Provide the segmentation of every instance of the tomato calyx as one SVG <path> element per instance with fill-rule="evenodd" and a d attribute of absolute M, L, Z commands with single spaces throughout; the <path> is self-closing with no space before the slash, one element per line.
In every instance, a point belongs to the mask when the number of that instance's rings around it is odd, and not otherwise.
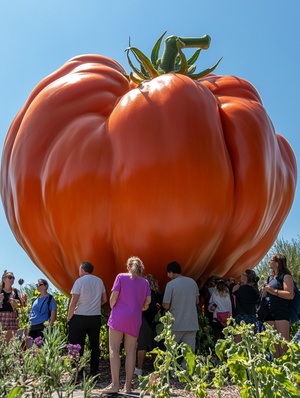
<path fill-rule="evenodd" d="M 165 31 L 156 42 L 152 50 L 150 59 L 141 51 L 137 47 L 132 47 L 129 40 L 129 47 L 125 50 L 129 64 L 133 71 L 130 74 L 130 79 L 136 83 L 139 84 L 145 80 L 150 80 L 160 75 L 172 72 L 186 75 L 193 79 L 198 79 L 212 72 L 218 65 L 223 57 L 221 57 L 215 65 L 202 71 L 199 73 L 194 73 L 196 69 L 195 63 L 200 55 L 201 50 L 205 50 L 209 48 L 211 39 L 208 34 L 198 38 L 184 38 L 176 36 L 170 36 L 165 39 L 165 45 L 162 57 L 159 59 L 159 53 L 162 41 L 166 33 Z M 198 48 L 188 61 L 182 50 L 185 48 Z M 132 62 L 129 55 L 130 51 L 140 66 L 139 70 Z"/>

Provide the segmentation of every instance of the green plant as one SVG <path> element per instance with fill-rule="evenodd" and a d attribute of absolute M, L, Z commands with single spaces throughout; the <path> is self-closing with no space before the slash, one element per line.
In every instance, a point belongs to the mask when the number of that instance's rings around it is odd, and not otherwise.
<path fill-rule="evenodd" d="M 46 327 L 44 331 L 44 339 L 35 339 L 32 349 L 22 350 L 23 342 L 15 338 L 7 344 L 4 338 L 4 333 L 1 334 L 0 355 L 1 353 L 0 370 L 0 396 L 13 398 L 17 397 L 46 398 L 51 398 L 56 391 L 58 397 L 71 397 L 76 387 L 77 380 L 79 371 L 84 369 L 88 361 L 89 351 L 85 349 L 85 353 L 83 357 L 79 357 L 79 351 L 78 347 L 70 353 L 70 348 L 67 344 L 66 338 L 60 332 L 59 325 L 51 327 Z M 85 391 L 85 397 L 90 397 L 95 384 L 95 378 L 83 378 L 82 387 Z"/>
<path fill-rule="evenodd" d="M 216 353 L 223 364 L 221 371 L 215 373 L 214 385 L 222 383 L 225 375 L 229 374 L 233 383 L 235 383 L 240 389 L 242 398 L 280 397 L 291 398 L 299 397 L 300 379 L 299 367 L 300 363 L 300 347 L 296 344 L 286 342 L 273 327 L 265 324 L 265 331 L 256 334 L 253 325 L 246 325 L 243 321 L 241 325 L 232 324 L 224 329 L 225 339 L 219 340 L 216 345 Z M 276 344 L 287 344 L 288 348 L 285 355 L 277 359 L 273 358 Z M 235 339 L 237 335 L 241 335 L 241 341 L 236 344 Z"/>
<path fill-rule="evenodd" d="M 61 333 L 66 336 L 67 334 L 67 316 L 69 304 L 70 299 L 66 296 L 58 291 L 54 291 L 52 294 L 56 302 L 57 306 L 57 314 L 56 325 L 58 322 L 59 328 Z"/>
<path fill-rule="evenodd" d="M 202 313 L 202 309 L 198 307 L 198 313 L 199 329 L 196 336 L 196 353 L 202 355 L 208 355 L 213 351 L 214 351 L 215 344 L 214 337 L 212 332 L 212 328 L 210 325 L 208 317 L 206 316 Z"/>
<path fill-rule="evenodd" d="M 264 332 L 256 333 L 254 326 L 243 323 L 237 326 L 233 320 L 223 331 L 226 338 L 217 341 L 216 352 L 220 362 L 212 364 L 214 358 L 209 355 L 205 358 L 194 354 L 186 344 L 176 344 L 171 330 L 174 319 L 168 311 L 165 316 L 161 318 L 163 329 L 160 335 L 155 338 L 159 341 L 163 339 L 166 350 L 156 349 L 152 352 L 158 354 L 154 363 L 154 372 L 145 376 L 140 376 L 141 398 L 148 392 L 150 397 L 167 398 L 171 396 L 170 377 L 170 371 L 182 382 L 186 383 L 186 389 L 194 393 L 197 398 L 207 397 L 207 388 L 211 386 L 215 388 L 219 397 L 222 387 L 232 383 L 236 384 L 240 390 L 242 398 L 250 398 L 277 397 L 294 398 L 299 397 L 300 381 L 300 347 L 297 343 L 287 342 L 270 326 L 266 324 Z M 281 358 L 273 359 L 276 344 L 287 345 L 287 351 Z M 241 336 L 241 341 L 236 342 L 236 335 Z"/>
<path fill-rule="evenodd" d="M 108 321 L 110 310 L 102 309 L 101 323 L 100 334 L 100 357 L 104 359 L 110 358 L 109 357 L 109 349 L 108 330 L 107 321 Z"/>
<path fill-rule="evenodd" d="M 210 383 L 208 380 L 212 365 L 209 356 L 205 361 L 201 356 L 196 356 L 188 345 L 183 343 L 179 344 L 175 342 L 171 329 L 174 322 L 174 318 L 169 311 L 160 320 L 163 326 L 161 333 L 155 339 L 159 341 L 163 340 L 165 347 L 165 351 L 157 348 L 151 352 L 156 354 L 156 358 L 154 362 L 154 372 L 145 376 L 140 376 L 141 381 L 140 386 L 141 391 L 140 396 L 144 397 L 146 393 L 150 393 L 150 397 L 163 398 L 171 397 L 172 394 L 170 386 L 170 373 L 173 373 L 181 381 L 186 383 L 186 389 L 195 393 L 197 397 L 205 397 L 207 388 Z"/>
<path fill-rule="evenodd" d="M 260 277 L 260 284 L 264 283 L 270 273 L 269 266 L 268 267 L 270 257 L 274 254 L 279 253 L 286 255 L 288 267 L 292 274 L 295 281 L 300 285 L 300 266 L 299 268 L 300 260 L 300 235 L 298 235 L 297 238 L 293 238 L 289 241 L 284 239 L 283 237 L 277 238 L 273 245 L 266 255 L 255 268 L 255 269 Z"/>

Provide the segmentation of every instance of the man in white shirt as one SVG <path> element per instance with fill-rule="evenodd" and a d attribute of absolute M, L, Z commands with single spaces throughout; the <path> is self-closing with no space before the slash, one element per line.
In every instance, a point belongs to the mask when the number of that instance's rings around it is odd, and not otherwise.
<path fill-rule="evenodd" d="M 69 325 L 69 344 L 78 344 L 81 346 L 80 355 L 83 355 L 86 336 L 88 336 L 91 350 L 90 367 L 90 373 L 93 377 L 98 374 L 100 352 L 99 345 L 101 321 L 101 306 L 107 302 L 107 297 L 105 288 L 102 279 L 96 276 L 92 275 L 94 267 L 90 262 L 82 262 L 79 267 L 79 277 L 75 282 L 72 288 L 71 293 L 72 296 L 70 304 L 67 318 Z"/>

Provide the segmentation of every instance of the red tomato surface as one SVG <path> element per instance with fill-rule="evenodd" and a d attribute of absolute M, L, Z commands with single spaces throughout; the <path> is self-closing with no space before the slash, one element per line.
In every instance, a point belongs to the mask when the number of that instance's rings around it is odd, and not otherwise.
<path fill-rule="evenodd" d="M 117 272 L 126 272 L 125 263 L 130 255 L 140 256 L 145 266 L 145 273 L 151 273 L 159 280 L 162 288 L 166 280 L 166 264 L 175 260 L 182 264 L 183 274 L 203 280 L 212 274 L 238 276 L 244 269 L 254 267 L 271 247 L 292 205 L 295 190 L 297 173 L 294 153 L 285 139 L 276 133 L 256 90 L 250 83 L 238 77 L 210 75 L 197 81 L 177 73 L 167 73 L 136 86 L 127 76 L 124 69 L 114 60 L 99 55 L 85 55 L 72 59 L 37 85 L 11 125 L 4 145 L 1 168 L 1 195 L 8 222 L 17 240 L 32 260 L 57 288 L 68 294 L 77 275 L 80 261 L 91 261 L 95 267 L 94 275 L 101 276 L 109 292 Z"/>

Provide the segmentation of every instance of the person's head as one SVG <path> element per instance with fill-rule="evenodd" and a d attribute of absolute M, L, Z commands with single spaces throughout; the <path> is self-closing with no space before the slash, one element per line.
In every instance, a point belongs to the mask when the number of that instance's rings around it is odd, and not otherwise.
<path fill-rule="evenodd" d="M 167 266 L 167 269 L 166 269 L 168 277 L 170 277 L 172 279 L 174 275 L 180 275 L 181 273 L 181 268 L 180 264 L 176 261 L 172 261 L 174 262 L 170 262 Z"/>
<path fill-rule="evenodd" d="M 291 274 L 287 266 L 287 261 L 285 255 L 281 254 L 275 254 L 271 256 L 269 263 L 269 267 L 273 272 L 274 270 L 275 275 L 284 274 Z"/>
<path fill-rule="evenodd" d="M 217 281 L 221 280 L 223 279 L 219 276 L 217 275 L 213 275 L 211 276 L 206 280 L 205 285 L 209 287 L 211 286 L 215 287 Z"/>
<path fill-rule="evenodd" d="M 12 272 L 5 270 L 2 276 L 2 285 L 3 289 L 4 287 L 8 288 L 12 286 L 14 282 L 15 278 L 14 274 Z"/>
<path fill-rule="evenodd" d="M 155 279 L 153 275 L 149 274 L 145 276 L 145 279 L 147 279 L 149 283 L 150 289 L 155 292 L 160 292 L 160 291 L 157 279 Z"/>
<path fill-rule="evenodd" d="M 38 291 L 41 293 L 43 293 L 47 292 L 48 286 L 48 282 L 44 279 L 38 279 L 38 282 L 36 286 Z"/>
<path fill-rule="evenodd" d="M 231 277 L 228 278 L 224 280 L 227 286 L 229 287 L 235 285 L 235 278 Z"/>
<path fill-rule="evenodd" d="M 133 256 L 128 259 L 126 264 L 128 272 L 134 277 L 142 275 L 144 270 L 144 265 L 142 261 L 139 257 Z"/>
<path fill-rule="evenodd" d="M 220 280 L 216 282 L 216 284 L 215 289 L 217 293 L 221 296 L 227 296 L 229 294 L 229 290 L 227 284 L 222 280 Z"/>
<path fill-rule="evenodd" d="M 88 274 L 92 274 L 94 270 L 94 268 L 93 264 L 87 261 L 85 261 L 81 263 L 79 269 L 79 274 L 82 275 Z"/>
<path fill-rule="evenodd" d="M 250 269 L 246 269 L 242 275 L 241 273 L 241 282 L 244 284 L 248 284 L 256 287 L 259 280 L 260 279 L 254 271 Z"/>
<path fill-rule="evenodd" d="M 217 281 L 221 280 L 221 277 L 220 277 L 216 275 L 212 275 L 206 280 L 205 285 L 206 286 L 207 286 L 210 296 L 214 290 L 214 289 L 216 285 Z"/>

